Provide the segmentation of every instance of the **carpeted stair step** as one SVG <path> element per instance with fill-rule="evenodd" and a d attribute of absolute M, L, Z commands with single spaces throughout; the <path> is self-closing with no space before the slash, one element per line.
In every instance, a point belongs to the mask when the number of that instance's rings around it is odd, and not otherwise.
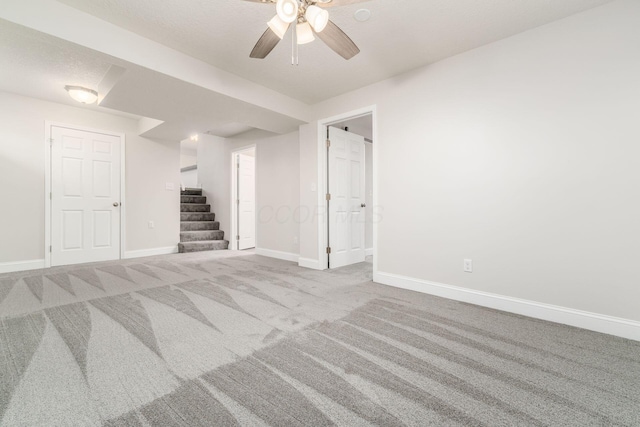
<path fill-rule="evenodd" d="M 215 230 L 219 230 L 220 226 L 220 223 L 216 221 L 182 221 L 181 224 L 181 231 L 194 231 Z"/>
<path fill-rule="evenodd" d="M 181 196 L 181 203 L 188 203 L 205 204 L 206 202 L 206 198 L 207 197 L 203 196 L 182 195 Z"/>
<path fill-rule="evenodd" d="M 181 195 L 192 195 L 201 196 L 202 194 L 202 189 L 192 188 L 186 188 L 186 189 L 181 191 Z"/>
<path fill-rule="evenodd" d="M 224 240 L 224 231 L 218 230 L 209 230 L 205 231 L 188 231 L 180 233 L 180 241 L 183 242 L 201 241 L 220 240 Z"/>
<path fill-rule="evenodd" d="M 195 252 L 213 250 L 224 250 L 228 249 L 229 242 L 226 240 L 212 240 L 208 241 L 204 241 L 184 242 L 178 244 L 179 252 L 182 253 Z"/>
<path fill-rule="evenodd" d="M 224 231 L 220 231 L 220 223 L 215 220 L 215 213 L 211 212 L 211 205 L 206 203 L 207 199 L 202 193 L 202 189 L 194 188 L 187 188 L 181 191 L 180 218 L 181 223 L 180 228 L 180 242 L 178 245 L 180 253 L 194 252 L 216 250 L 224 250 L 228 249 L 229 242 L 224 239 Z"/>
<path fill-rule="evenodd" d="M 207 212 L 202 213 L 192 212 L 181 212 L 180 217 L 181 222 L 189 221 L 187 222 L 200 221 L 215 221 L 215 213 Z"/>
<path fill-rule="evenodd" d="M 207 204 L 201 204 L 181 203 L 181 212 L 210 212 L 211 205 Z"/>

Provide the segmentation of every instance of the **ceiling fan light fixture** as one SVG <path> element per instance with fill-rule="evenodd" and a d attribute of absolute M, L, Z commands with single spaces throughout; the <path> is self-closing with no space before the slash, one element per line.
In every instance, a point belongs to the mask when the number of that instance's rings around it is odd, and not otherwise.
<path fill-rule="evenodd" d="M 277 13 L 281 20 L 287 23 L 291 23 L 295 21 L 298 17 L 299 5 L 297 0 L 278 0 L 276 4 L 276 9 Z"/>
<path fill-rule="evenodd" d="M 267 24 L 270 29 L 281 39 L 283 38 L 285 34 L 289 27 L 289 23 L 282 21 L 278 15 L 275 15 Z"/>
<path fill-rule="evenodd" d="M 327 25 L 329 20 L 329 13 L 325 10 L 317 6 L 312 5 L 307 8 L 305 16 L 308 22 L 313 28 L 315 32 L 319 33 L 323 31 Z"/>
<path fill-rule="evenodd" d="M 94 90 L 79 86 L 72 86 L 66 85 L 65 89 L 69 94 L 71 98 L 78 102 L 85 104 L 92 104 L 96 102 L 98 98 L 98 93 Z"/>
<path fill-rule="evenodd" d="M 297 43 L 300 45 L 309 43 L 315 40 L 311 26 L 308 22 L 298 23 L 296 27 L 297 35 Z"/>

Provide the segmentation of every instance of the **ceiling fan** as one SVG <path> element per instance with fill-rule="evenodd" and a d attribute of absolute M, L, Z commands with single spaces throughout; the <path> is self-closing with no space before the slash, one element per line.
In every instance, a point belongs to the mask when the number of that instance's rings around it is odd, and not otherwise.
<path fill-rule="evenodd" d="M 253 49 L 250 55 L 251 58 L 264 59 L 283 38 L 290 26 L 295 22 L 296 26 L 293 33 L 295 50 L 297 45 L 309 43 L 317 36 L 334 51 L 347 60 L 361 52 L 354 42 L 336 25 L 329 18 L 329 14 L 326 8 L 346 5 L 368 0 L 244 0 L 254 2 L 272 4 L 276 4 L 276 15 L 267 23 L 268 27 Z"/>

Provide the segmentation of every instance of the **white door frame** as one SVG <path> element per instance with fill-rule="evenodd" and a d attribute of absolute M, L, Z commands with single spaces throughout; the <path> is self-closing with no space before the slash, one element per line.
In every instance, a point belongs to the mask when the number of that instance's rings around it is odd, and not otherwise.
<path fill-rule="evenodd" d="M 373 105 L 334 116 L 319 120 L 317 132 L 318 138 L 318 213 L 318 239 L 319 269 L 324 270 L 328 269 L 329 258 L 326 251 L 328 240 L 328 207 L 326 197 L 328 191 L 327 172 L 327 152 L 326 154 L 327 127 L 333 124 L 371 114 L 372 115 L 373 139 L 373 210 L 377 205 L 378 180 L 377 177 L 377 164 L 378 158 L 377 151 L 379 144 L 377 125 L 377 105 Z M 373 269 L 374 275 L 378 270 L 378 260 L 377 247 L 378 225 L 374 220 L 373 229 Z"/>
<path fill-rule="evenodd" d="M 59 127 L 88 132 L 97 133 L 119 137 L 121 142 L 120 169 L 120 247 L 119 255 L 121 260 L 125 258 L 126 238 L 126 220 L 125 173 L 125 168 L 126 137 L 124 133 L 115 132 L 81 126 L 73 125 L 50 121 L 45 121 L 45 138 L 44 142 L 45 148 L 45 211 L 44 219 L 45 239 L 45 268 L 51 267 L 51 215 L 52 217 L 51 204 L 52 179 L 51 156 L 51 127 Z"/>
<path fill-rule="evenodd" d="M 257 162 L 258 152 L 257 144 L 254 143 L 237 149 L 231 152 L 231 192 L 230 190 L 231 197 L 230 206 L 231 204 L 230 233 L 229 239 L 230 245 L 230 250 L 238 250 L 238 242 L 237 238 L 238 234 L 237 213 L 237 169 L 235 156 L 249 151 L 253 151 L 256 159 L 256 166 L 254 172 L 255 182 L 258 182 Z M 255 194 L 256 220 L 255 228 L 256 248 L 258 248 L 258 235 L 257 231 L 258 215 L 257 209 L 259 196 L 257 190 Z"/>

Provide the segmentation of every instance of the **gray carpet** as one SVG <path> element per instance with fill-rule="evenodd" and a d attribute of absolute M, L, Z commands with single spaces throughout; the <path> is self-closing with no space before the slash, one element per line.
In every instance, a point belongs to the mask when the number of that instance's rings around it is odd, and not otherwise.
<path fill-rule="evenodd" d="M 365 263 L 328 272 L 308 271 L 288 262 L 253 255 L 224 252 L 183 254 L 0 275 L 0 425 L 5 426 L 331 426 L 429 426 L 640 426 L 640 343 L 379 285 L 371 282 L 371 264 Z"/>

